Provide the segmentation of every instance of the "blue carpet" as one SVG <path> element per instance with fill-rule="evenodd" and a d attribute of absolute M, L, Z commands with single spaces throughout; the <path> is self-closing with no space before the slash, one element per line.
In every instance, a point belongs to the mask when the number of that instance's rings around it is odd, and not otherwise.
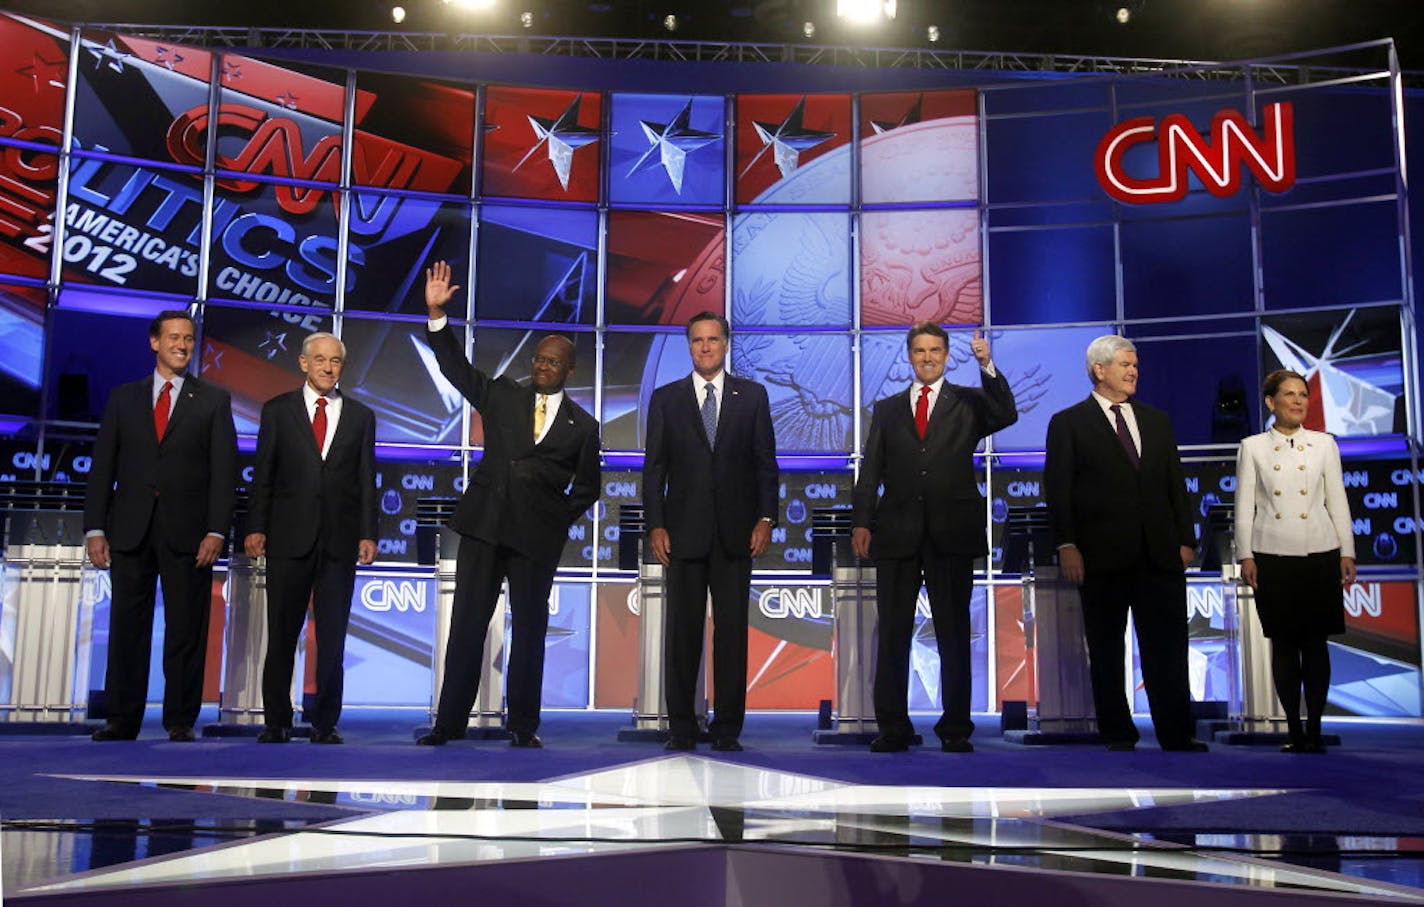
<path fill-rule="evenodd" d="M 816 746 L 811 742 L 814 714 L 761 713 L 749 716 L 740 754 L 697 753 L 737 763 L 864 784 L 1037 788 L 1094 787 L 1131 788 L 1283 788 L 1294 792 L 1280 797 L 1153 808 L 1061 818 L 1065 821 L 1120 831 L 1180 831 L 1424 835 L 1424 737 L 1418 724 L 1327 722 L 1327 730 L 1341 735 L 1344 745 L 1325 756 L 1285 756 L 1272 747 L 1213 747 L 1209 754 L 1161 753 L 1146 739 L 1135 753 L 1108 753 L 1098 746 L 1023 747 L 1001 739 L 995 716 L 980 716 L 973 754 L 943 754 L 934 745 L 904 754 L 871 754 L 862 747 Z M 7 819 L 129 819 L 165 817 L 310 821 L 352 815 L 350 810 L 328 804 L 77 781 L 47 775 L 131 775 L 279 779 L 306 778 L 533 781 L 583 773 L 664 755 L 659 744 L 617 741 L 617 731 L 627 726 L 627 712 L 552 712 L 545 715 L 542 750 L 516 750 L 499 741 L 460 741 L 438 749 L 414 746 L 411 731 L 424 717 L 418 712 L 348 710 L 341 724 L 348 744 L 331 748 L 298 741 L 282 746 L 261 746 L 250 738 L 203 739 L 195 744 L 170 744 L 154 720 L 138 742 L 97 744 L 80 737 L 0 736 L 0 815 Z"/>

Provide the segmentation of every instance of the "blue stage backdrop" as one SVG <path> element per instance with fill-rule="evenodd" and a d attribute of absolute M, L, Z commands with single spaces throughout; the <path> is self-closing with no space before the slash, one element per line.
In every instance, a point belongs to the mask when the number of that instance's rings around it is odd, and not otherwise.
<path fill-rule="evenodd" d="M 770 67 L 757 90 L 713 67 L 670 66 L 653 82 L 646 66 L 541 59 L 539 75 L 469 81 L 441 54 L 388 57 L 368 68 L 174 45 L 108 31 L 3 14 L 0 40 L 0 479 L 84 482 L 93 428 L 110 390 L 151 368 L 145 322 L 162 308 L 191 308 L 200 323 L 202 374 L 231 391 L 241 443 L 250 456 L 261 403 L 301 381 L 295 355 L 310 332 L 334 329 L 350 348 L 344 390 L 379 413 L 382 568 L 362 575 L 350 652 L 352 701 L 422 701 L 434 591 L 417 560 L 417 502 L 458 496 L 483 443 L 482 423 L 441 376 L 424 341 L 423 267 L 447 259 L 462 288 L 449 313 L 480 368 L 522 379 L 540 336 L 562 331 L 579 350 L 569 393 L 600 417 L 608 462 L 603 497 L 571 530 L 551 620 L 547 704 L 627 706 L 626 642 L 638 615 L 618 559 L 618 506 L 638 502 L 648 394 L 691 370 L 682 330 L 689 316 L 709 308 L 732 321 L 731 369 L 767 386 L 783 469 L 780 524 L 757 578 L 753 703 L 810 707 L 833 694 L 808 536 L 811 509 L 846 504 L 873 402 L 908 383 L 904 328 L 925 319 L 950 329 L 950 381 L 978 383 L 968 339 L 983 329 L 1017 399 L 1021 419 L 983 446 L 984 528 L 993 545 L 975 601 L 975 707 L 995 708 L 1023 665 L 1000 548 L 1007 507 L 1039 503 L 1044 430 L 1051 415 L 1088 393 L 1082 350 L 1095 335 L 1119 331 L 1139 343 L 1142 399 L 1169 410 L 1189 465 L 1189 490 L 1202 505 L 1231 502 L 1234 444 L 1264 426 L 1258 387 L 1267 370 L 1289 366 L 1307 375 L 1317 401 L 1312 423 L 1341 437 L 1364 579 L 1346 592 L 1351 631 L 1338 641 L 1334 709 L 1355 714 L 1420 714 L 1417 344 L 1400 121 L 1405 121 L 1385 51 L 1349 85 L 1314 80 L 1308 58 L 1274 66 L 1229 65 L 1186 76 L 873 72 L 851 81 L 826 67 Z M 1216 698 L 1223 682 L 1218 600 L 1193 585 L 1194 693 Z M 917 635 L 916 705 L 935 703 L 932 629 Z"/>

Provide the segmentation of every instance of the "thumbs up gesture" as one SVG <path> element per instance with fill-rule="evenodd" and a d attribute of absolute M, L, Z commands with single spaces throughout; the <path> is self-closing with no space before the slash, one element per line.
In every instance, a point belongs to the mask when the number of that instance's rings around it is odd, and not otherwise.
<path fill-rule="evenodd" d="M 981 367 L 987 366 L 990 361 L 990 350 L 988 341 L 984 337 L 982 329 L 976 329 L 973 334 L 971 341 L 971 350 L 975 358 L 979 363 Z"/>

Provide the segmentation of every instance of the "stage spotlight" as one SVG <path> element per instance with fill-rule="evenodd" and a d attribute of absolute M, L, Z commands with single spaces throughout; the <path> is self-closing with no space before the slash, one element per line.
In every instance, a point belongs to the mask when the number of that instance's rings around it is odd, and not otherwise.
<path fill-rule="evenodd" d="M 936 25 L 931 25 L 927 27 L 926 34 L 927 38 L 930 43 L 938 43 L 941 36 L 940 28 Z"/>
<path fill-rule="evenodd" d="M 1128 24 L 1132 17 L 1132 13 L 1130 9 L 1126 7 L 1120 7 L 1116 12 L 1115 19 L 1120 24 Z"/>
<path fill-rule="evenodd" d="M 442 4 L 454 7 L 463 11 L 486 11 L 494 8 L 498 0 L 441 0 Z"/>
<path fill-rule="evenodd" d="M 808 20 L 803 23 L 802 30 L 803 36 L 808 39 L 814 38 L 816 33 L 816 26 L 814 22 Z"/>
<path fill-rule="evenodd" d="M 520 13 L 519 20 L 523 28 L 529 29 L 534 26 L 535 18 L 533 12 L 527 10 Z"/>
<path fill-rule="evenodd" d="M 677 16 L 673 14 L 667 14 L 664 18 L 662 23 L 665 30 L 671 33 L 676 31 L 680 24 Z"/>
<path fill-rule="evenodd" d="M 853 23 L 866 24 L 877 22 L 883 18 L 889 19 L 895 18 L 897 7 L 896 0 L 837 0 L 836 7 L 837 16 Z"/>
<path fill-rule="evenodd" d="M 405 20 L 406 12 L 402 6 L 394 6 L 391 11 L 391 15 L 392 21 L 396 24 L 400 24 Z"/>

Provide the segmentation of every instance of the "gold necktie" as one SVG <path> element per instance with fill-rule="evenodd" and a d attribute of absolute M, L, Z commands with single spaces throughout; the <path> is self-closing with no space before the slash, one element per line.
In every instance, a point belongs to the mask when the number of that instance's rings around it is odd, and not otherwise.
<path fill-rule="evenodd" d="M 547 395 L 539 394 L 539 398 L 536 407 L 534 421 L 534 440 L 537 443 L 543 431 L 547 415 Z"/>

